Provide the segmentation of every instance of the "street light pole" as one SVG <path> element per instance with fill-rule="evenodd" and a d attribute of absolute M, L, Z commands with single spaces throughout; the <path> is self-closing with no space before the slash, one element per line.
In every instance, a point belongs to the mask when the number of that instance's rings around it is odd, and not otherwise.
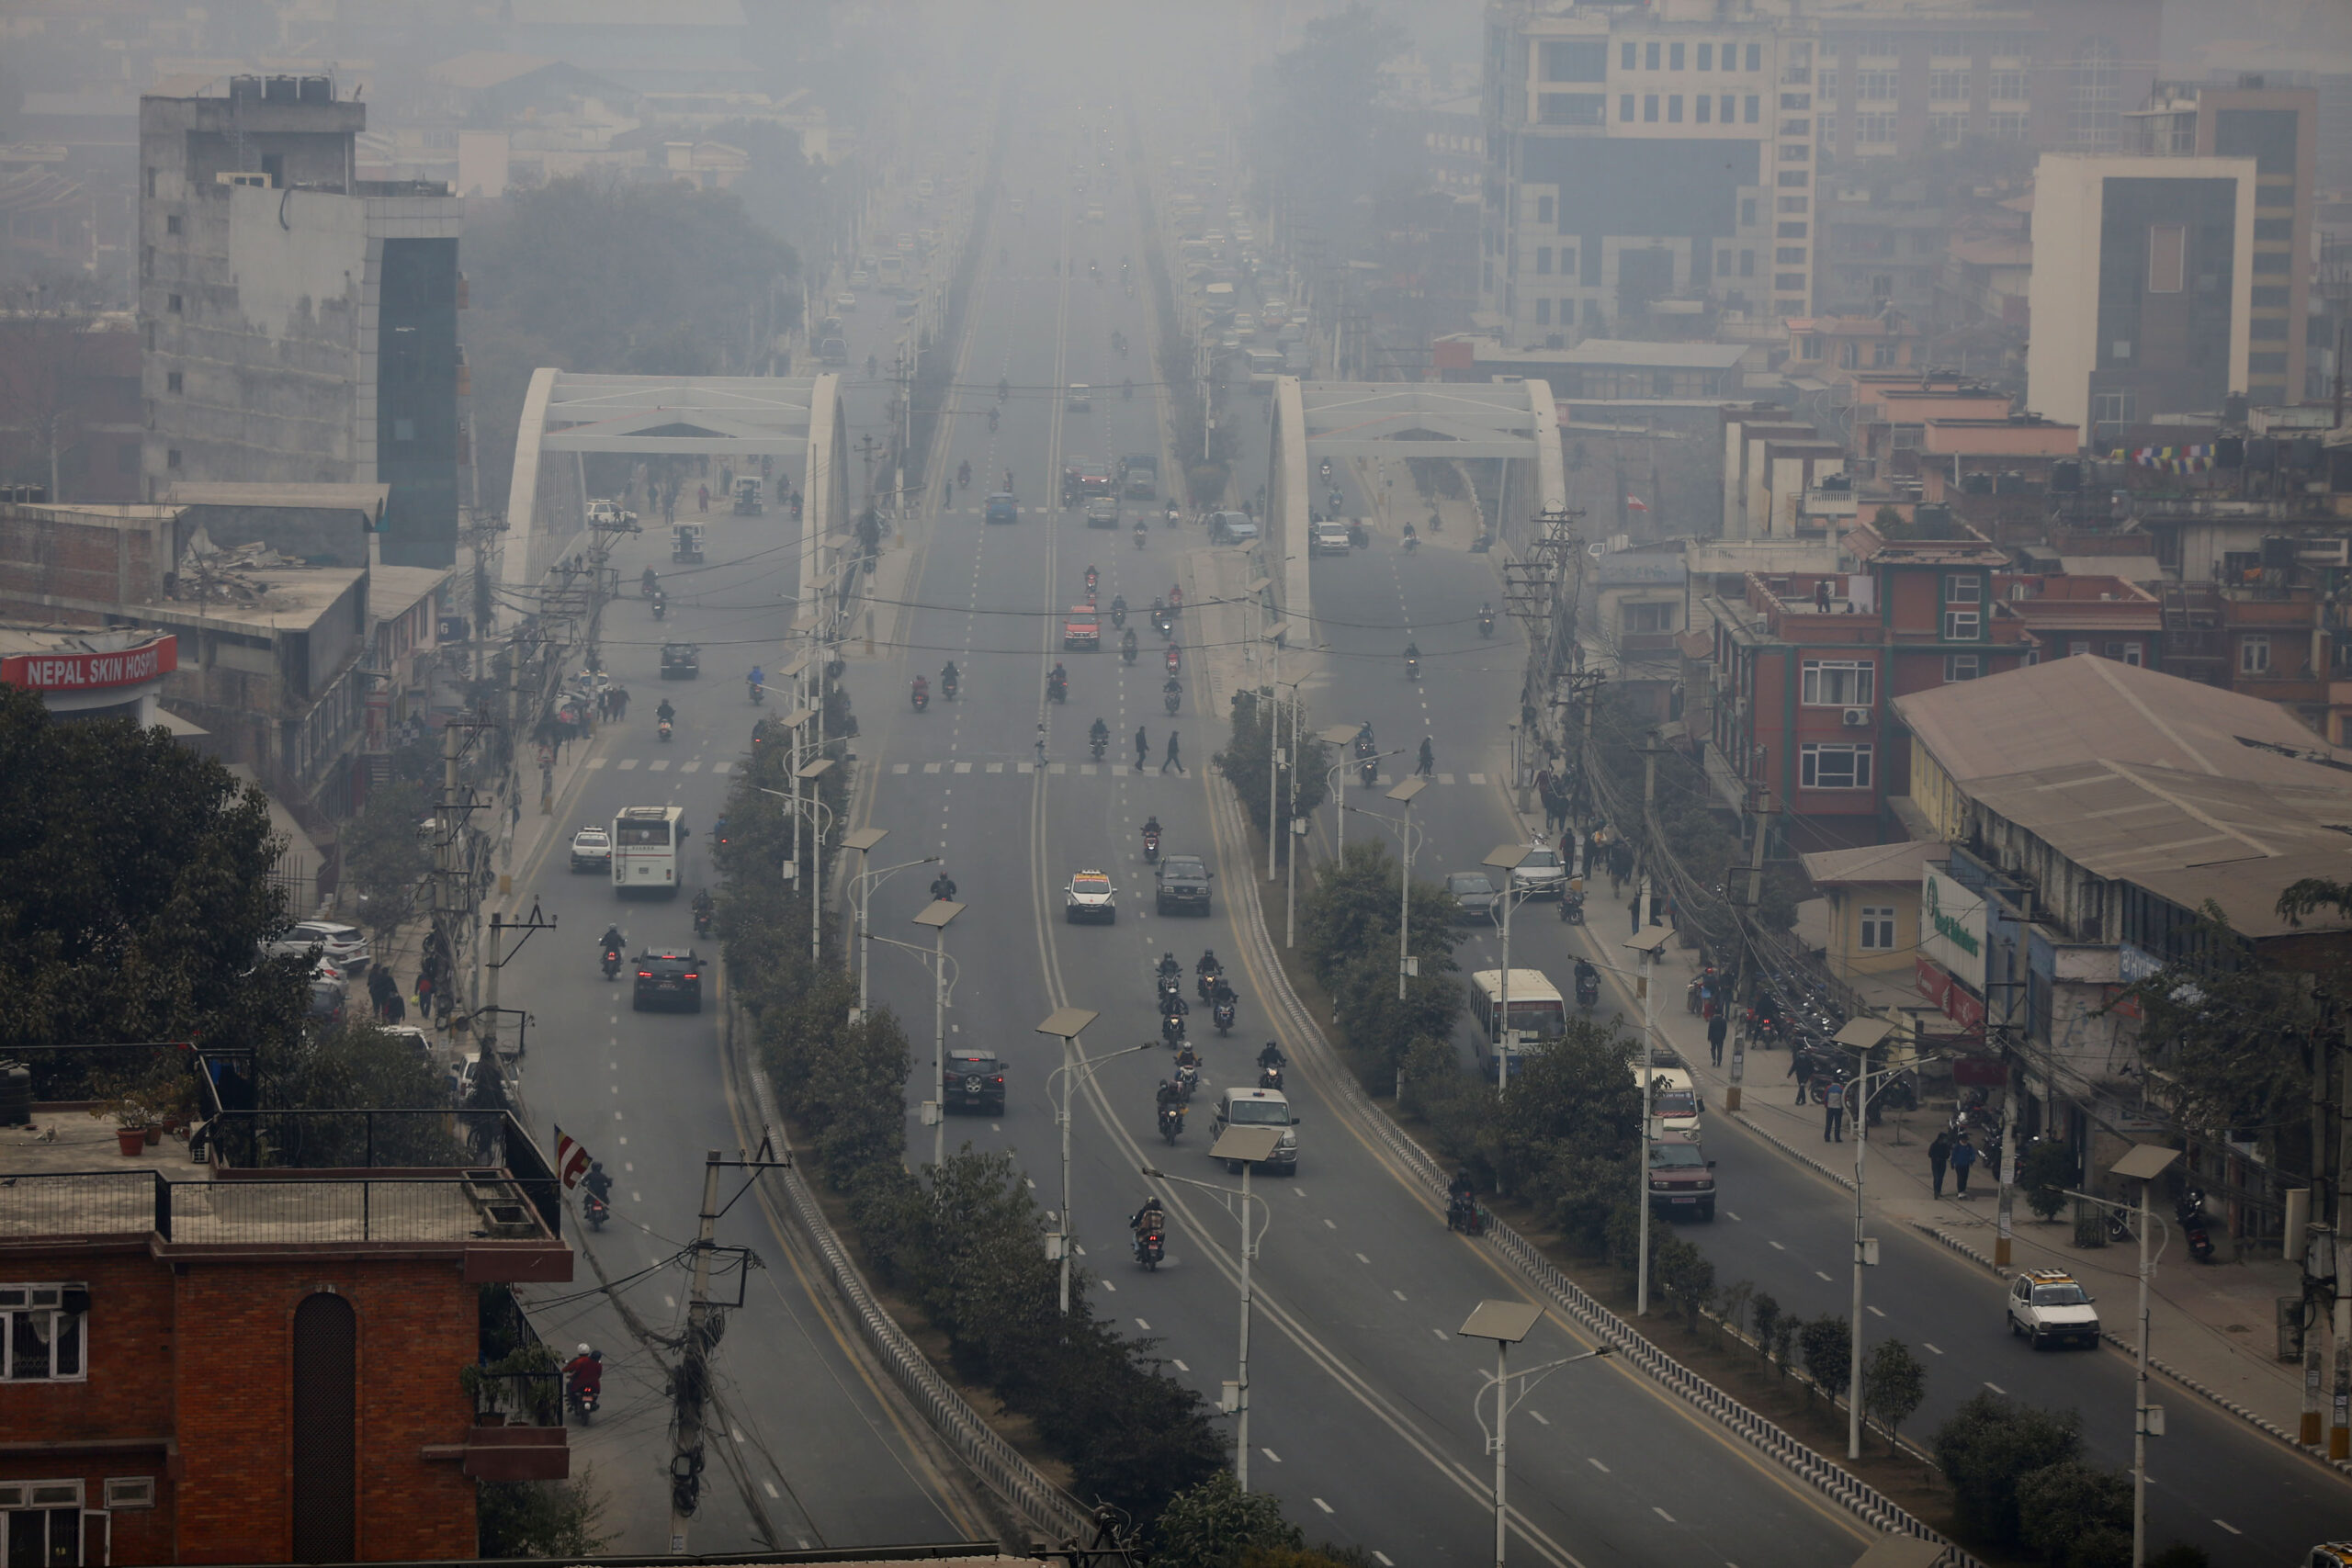
<path fill-rule="evenodd" d="M 1151 1043 L 1116 1052 L 1091 1062 L 1077 1058 L 1080 1036 L 1100 1015 L 1092 1010 L 1065 1007 L 1057 1010 L 1035 1028 L 1037 1032 L 1060 1038 L 1063 1048 L 1063 1066 L 1051 1077 L 1067 1077 L 1056 1113 L 1060 1125 L 1061 1197 L 1055 1244 L 1058 1267 L 1058 1305 L 1065 1318 L 1070 1312 L 1073 1233 L 1071 1223 L 1071 1123 L 1070 1102 L 1078 1083 L 1074 1074 L 1082 1066 L 1089 1074 L 1117 1056 L 1154 1049 Z"/>
<path fill-rule="evenodd" d="M 1497 1416 L 1489 1444 L 1495 1463 L 1493 1493 L 1495 1568 L 1505 1568 L 1508 1534 L 1507 1475 L 1507 1415 L 1511 1403 L 1507 1355 L 1510 1345 L 1522 1342 L 1542 1316 L 1542 1309 L 1523 1301 L 1484 1300 L 1457 1332 L 1457 1337 L 1490 1338 L 1496 1343 L 1497 1363 L 1490 1385 L 1496 1392 Z M 1527 1383 L 1521 1398 L 1543 1378 L 1566 1366 L 1611 1354 L 1613 1348 L 1605 1342 L 1590 1350 L 1524 1370 L 1516 1376 Z M 1474 1415 L 1478 1401 L 1474 1396 Z"/>
<path fill-rule="evenodd" d="M 1636 1162 L 1638 1217 L 1636 1316 L 1646 1315 L 1649 1295 L 1649 1245 L 1651 1215 L 1646 1144 L 1651 1134 L 1653 1089 L 1657 957 L 1668 936 L 1666 927 L 1647 924 L 1647 894 L 1645 886 L 1641 905 L 1645 920 L 1636 934 L 1624 944 L 1640 953 L 1643 1002 L 1643 1049 L 1641 1080 L 1641 1134 L 1644 1156 Z"/>
<path fill-rule="evenodd" d="M 1347 772 L 1355 765 L 1355 760 L 1342 751 L 1340 762 L 1327 770 L 1327 787 L 1334 787 L 1332 781 L 1336 780 L 1336 812 L 1335 857 L 1344 860 L 1344 820 L 1347 808 L 1345 799 Z M 1343 725 L 1327 727 L 1316 738 L 1328 746 L 1337 749 L 1348 747 L 1359 731 Z"/>
<path fill-rule="evenodd" d="M 1401 840 L 1403 854 L 1400 874 L 1400 911 L 1397 996 L 1400 1002 L 1406 999 L 1408 978 L 1414 965 L 1409 952 L 1409 897 L 1413 852 L 1411 809 L 1414 799 L 1430 782 L 1426 777 L 1414 776 L 1385 791 L 1385 797 L 1404 806 Z"/>
<path fill-rule="evenodd" d="M 944 1090 L 944 1013 L 946 988 L 944 935 L 946 926 L 967 907 L 964 903 L 942 899 L 933 901 L 914 918 L 914 923 L 931 928 L 934 934 L 934 1056 L 931 1085 L 931 1098 L 926 1101 L 934 1133 L 933 1170 L 944 1163 L 944 1109 L 939 1099 Z"/>
<path fill-rule="evenodd" d="M 2133 1489 L 2132 1568 L 2143 1568 L 2146 1561 L 2145 1475 L 2146 1439 L 2151 1434 L 2162 1435 L 2162 1407 L 2150 1404 L 2148 1397 L 2149 1338 L 2150 1335 L 2149 1290 L 2152 1264 L 2148 1249 L 2150 1222 L 2148 1197 L 2150 1184 L 2179 1157 L 2178 1151 L 2150 1145 L 2135 1145 L 2109 1167 L 2109 1174 L 2138 1181 L 2138 1336 L 2135 1362 L 2132 1480 Z M 2093 1200 L 2109 1206 L 2123 1207 L 2105 1200 Z"/>
<path fill-rule="evenodd" d="M 1502 873 L 1502 935 L 1500 1021 L 1487 1020 L 1490 1038 L 1498 1035 L 1496 1081 L 1498 1097 L 1506 1093 L 1510 1055 L 1516 1043 L 1510 1009 L 1511 919 L 1516 899 L 1516 869 L 1532 851 L 1531 846 L 1506 844 L 1497 846 L 1481 863 Z"/>

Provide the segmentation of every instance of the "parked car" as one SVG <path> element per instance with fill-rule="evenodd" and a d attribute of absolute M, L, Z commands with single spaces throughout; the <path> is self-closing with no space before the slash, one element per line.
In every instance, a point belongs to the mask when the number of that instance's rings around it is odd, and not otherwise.
<path fill-rule="evenodd" d="M 371 948 L 362 929 L 345 922 L 314 919 L 298 922 L 282 936 L 267 943 L 265 951 L 268 956 L 298 956 L 318 947 L 320 958 L 342 977 L 362 976 L 371 963 Z"/>
<path fill-rule="evenodd" d="M 1252 544 L 1261 536 L 1258 525 L 1248 514 L 1236 511 L 1220 511 L 1211 514 L 1209 530 L 1212 542 L 1221 544 Z"/>
<path fill-rule="evenodd" d="M 572 873 L 591 872 L 610 873 L 612 859 L 612 845 L 609 831 L 602 827 L 585 826 L 574 832 L 570 848 L 570 868 Z"/>

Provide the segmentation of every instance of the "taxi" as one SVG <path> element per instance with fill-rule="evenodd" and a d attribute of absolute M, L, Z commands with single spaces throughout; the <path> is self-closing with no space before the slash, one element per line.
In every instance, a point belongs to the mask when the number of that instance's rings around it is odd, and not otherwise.
<path fill-rule="evenodd" d="M 2035 1350 L 2052 1344 L 2077 1343 L 2088 1348 L 2098 1348 L 2100 1330 L 2092 1298 L 2074 1277 L 2061 1269 L 2024 1270 L 2014 1277 L 2006 1311 L 2011 1334 L 2026 1337 Z"/>
<path fill-rule="evenodd" d="M 1081 869 L 1072 876 L 1066 891 L 1066 918 L 1069 923 L 1094 922 L 1115 924 L 1115 890 L 1106 874 L 1095 869 Z"/>
<path fill-rule="evenodd" d="M 1101 625 L 1099 614 L 1092 605 L 1072 605 L 1067 614 L 1062 643 L 1066 649 L 1099 650 L 1101 644 Z"/>

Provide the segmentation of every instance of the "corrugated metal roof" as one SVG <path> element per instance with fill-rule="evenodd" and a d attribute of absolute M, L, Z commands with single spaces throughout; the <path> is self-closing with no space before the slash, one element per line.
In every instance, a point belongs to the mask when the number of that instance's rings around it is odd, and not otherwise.
<path fill-rule="evenodd" d="M 1920 882 L 1923 867 L 1931 862 L 1941 862 L 1949 856 L 1951 846 L 1939 840 L 1906 840 L 1889 844 L 1805 853 L 1799 857 L 1804 871 L 1816 886 L 1845 884 L 1907 884 L 1915 886 Z"/>
<path fill-rule="evenodd" d="M 2352 769 L 2352 752 L 2329 746 L 2278 705 L 2109 660 L 2087 657 L 2064 659 L 1894 698 L 1894 711 L 1944 772 L 1962 784 L 2102 759 L 2201 773 L 2218 778 L 2296 784 L 2352 775 L 2247 743 L 2289 748 Z"/>
<path fill-rule="evenodd" d="M 170 504 L 233 507 L 280 507 L 363 512 L 372 520 L 380 518 L 390 492 L 386 484 L 183 482 L 167 486 L 162 500 Z"/>

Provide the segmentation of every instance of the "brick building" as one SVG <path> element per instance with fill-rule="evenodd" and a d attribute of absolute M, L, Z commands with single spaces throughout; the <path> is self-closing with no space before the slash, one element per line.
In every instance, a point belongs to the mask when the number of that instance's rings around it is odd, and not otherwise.
<path fill-rule="evenodd" d="M 553 1227 L 554 1187 L 529 1140 L 508 1122 L 497 1168 L 244 1170 L 189 1163 L 185 1146 L 166 1140 L 157 1159 L 119 1154 L 112 1131 L 76 1116 L 57 1122 L 58 1142 L 40 1143 L 12 1128 L 0 1154 L 11 1199 L 0 1211 L 0 1549 L 10 1564 L 335 1562 L 469 1558 L 476 1554 L 476 1481 L 563 1478 L 570 1465 L 560 1403 L 548 1380 L 510 1380 L 470 1394 L 459 1376 L 484 1356 L 482 1288 L 501 1282 L 571 1280 L 573 1258 Z"/>

